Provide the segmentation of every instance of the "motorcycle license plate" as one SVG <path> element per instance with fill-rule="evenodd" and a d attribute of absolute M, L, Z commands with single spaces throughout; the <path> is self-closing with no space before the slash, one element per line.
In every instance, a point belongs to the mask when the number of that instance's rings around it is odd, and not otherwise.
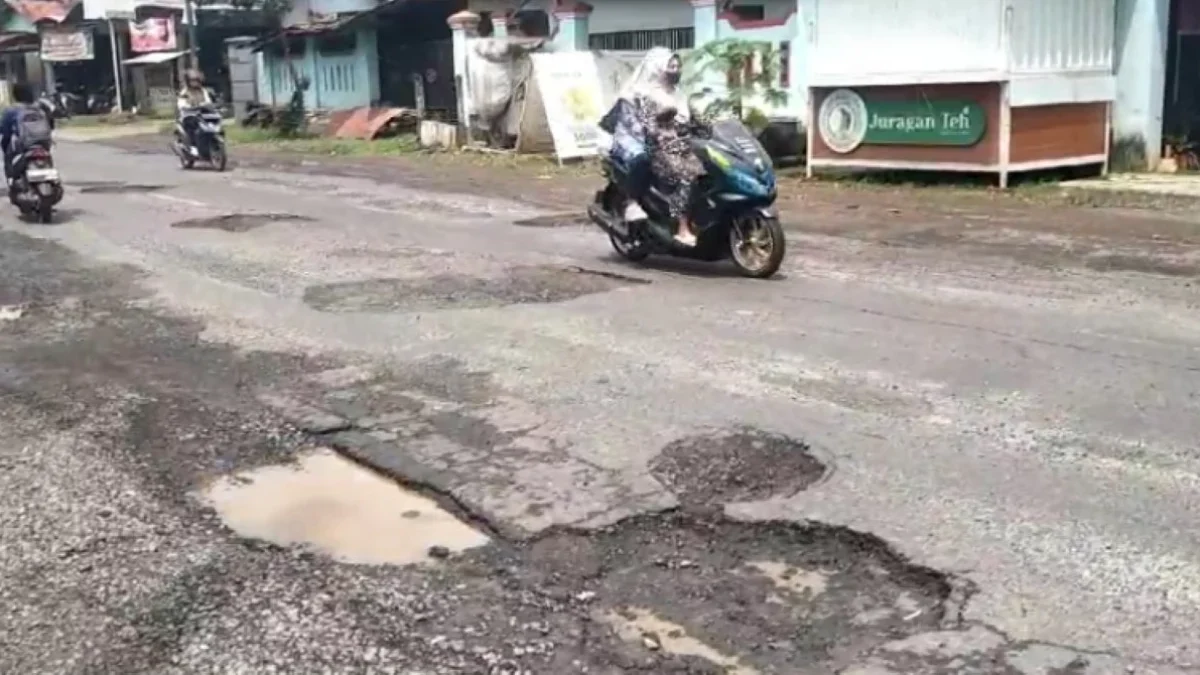
<path fill-rule="evenodd" d="M 212 133 L 217 133 L 219 130 L 219 125 L 215 124 L 208 123 L 204 123 L 200 125 L 200 130 L 205 132 Z"/>
<path fill-rule="evenodd" d="M 59 180 L 59 174 L 56 169 L 48 168 L 42 168 L 34 169 L 32 168 L 27 170 L 26 175 L 27 180 L 31 183 L 44 182 L 55 182 Z"/>

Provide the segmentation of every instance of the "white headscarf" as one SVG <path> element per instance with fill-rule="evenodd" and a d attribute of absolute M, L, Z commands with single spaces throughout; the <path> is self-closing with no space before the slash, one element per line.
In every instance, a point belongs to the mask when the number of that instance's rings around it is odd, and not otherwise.
<path fill-rule="evenodd" d="M 690 114 L 687 98 L 679 85 L 668 85 L 666 81 L 667 68 L 670 61 L 675 56 L 671 50 L 661 47 L 656 47 L 649 50 L 634 72 L 621 94 L 622 98 L 633 101 L 638 97 L 644 97 L 652 100 L 662 108 L 674 108 L 681 119 L 687 119 Z"/>

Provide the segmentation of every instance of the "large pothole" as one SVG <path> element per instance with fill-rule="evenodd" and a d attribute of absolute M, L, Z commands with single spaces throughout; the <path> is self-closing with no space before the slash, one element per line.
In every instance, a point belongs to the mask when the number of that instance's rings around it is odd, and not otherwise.
<path fill-rule="evenodd" d="M 189 219 L 175 222 L 171 226 L 175 228 L 186 229 L 212 229 L 235 233 L 247 232 L 273 222 L 283 221 L 304 222 L 313 222 L 313 218 L 295 214 L 266 212 L 268 213 L 234 213 L 211 217 Z"/>
<path fill-rule="evenodd" d="M 467 557 L 505 566 L 503 575 L 551 600 L 586 605 L 591 620 L 608 628 L 620 640 L 596 648 L 612 650 L 599 659 L 631 671 L 661 673 L 831 673 L 856 661 L 880 643 L 938 628 L 952 585 L 939 573 L 908 563 L 876 538 L 840 528 L 779 523 L 756 523 L 679 512 L 633 518 L 598 532 L 554 531 L 511 554 L 515 557 L 489 560 L 499 548 L 486 549 Z"/>
<path fill-rule="evenodd" d="M 510 268 L 501 275 L 490 277 L 450 274 L 398 279 L 379 279 L 312 286 L 305 290 L 304 301 L 312 308 L 326 312 L 362 312 L 373 313 L 454 308 L 459 309 L 474 309 L 519 304 L 563 302 L 586 295 L 611 291 L 626 286 L 650 283 L 642 279 L 573 267 L 543 266 L 522 266 Z"/>
<path fill-rule="evenodd" d="M 263 540 L 282 546 L 298 546 L 314 549 L 342 562 L 365 564 L 411 564 L 427 560 L 431 550 L 446 555 L 487 544 L 488 537 L 454 517 L 428 498 L 405 489 L 329 451 L 319 451 L 300 457 L 295 465 L 269 466 L 218 480 L 205 491 L 201 498 L 216 510 L 228 526 L 243 537 Z"/>
<path fill-rule="evenodd" d="M 736 430 L 688 437 L 669 443 L 650 464 L 651 473 L 687 507 L 718 508 L 728 503 L 754 501 L 775 497 L 786 497 L 806 489 L 825 475 L 827 469 L 821 461 L 811 454 L 809 446 L 796 439 L 751 428 L 741 428 Z"/>

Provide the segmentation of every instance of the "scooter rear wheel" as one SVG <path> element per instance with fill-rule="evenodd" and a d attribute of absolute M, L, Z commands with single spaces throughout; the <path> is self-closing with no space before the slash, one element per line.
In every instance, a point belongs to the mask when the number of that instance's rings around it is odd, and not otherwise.
<path fill-rule="evenodd" d="M 213 168 L 220 172 L 224 172 L 227 167 L 227 156 L 225 146 L 220 143 L 214 143 L 210 150 L 210 161 Z"/>

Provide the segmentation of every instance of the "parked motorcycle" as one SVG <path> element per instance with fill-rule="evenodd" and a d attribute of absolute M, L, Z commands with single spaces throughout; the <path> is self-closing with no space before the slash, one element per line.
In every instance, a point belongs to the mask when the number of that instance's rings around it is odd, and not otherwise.
<path fill-rule="evenodd" d="M 114 105 L 116 89 L 114 85 L 107 85 L 99 90 L 88 94 L 85 103 L 85 108 L 88 114 L 108 114 L 112 112 Z"/>
<path fill-rule="evenodd" d="M 225 136 L 222 116 L 214 106 L 205 105 L 182 115 L 176 124 L 172 148 L 179 158 L 183 169 L 191 169 L 197 161 L 204 161 L 218 171 L 225 171 L 227 164 L 227 156 Z M 195 145 L 189 143 L 184 124 L 194 124 L 196 128 L 194 133 Z"/>
<path fill-rule="evenodd" d="M 52 221 L 54 207 L 62 200 L 64 193 L 60 175 L 54 164 L 50 151 L 46 148 L 39 145 L 13 158 L 12 168 L 13 178 L 9 186 L 10 200 L 25 217 L 36 215 L 40 223 L 47 224 Z"/>
<path fill-rule="evenodd" d="M 629 167 L 613 157 L 606 157 L 601 164 L 608 183 L 588 208 L 589 218 L 609 235 L 611 244 L 619 255 L 636 263 L 654 253 L 713 262 L 729 258 L 743 275 L 754 278 L 769 278 L 777 272 L 785 256 L 785 238 L 774 204 L 777 196 L 774 169 L 768 155 L 756 138 L 739 120 L 722 120 L 709 126 L 690 124 L 691 146 L 706 171 L 698 185 L 700 195 L 689 214 L 697 234 L 696 246 L 686 246 L 674 240 L 675 229 L 666 198 L 655 182 L 645 162 Z M 632 195 L 646 217 L 627 220 L 625 211 Z"/>
<path fill-rule="evenodd" d="M 38 99 L 38 103 L 47 113 L 53 119 L 66 119 L 70 118 L 70 111 L 64 105 L 64 97 L 56 94 L 43 93 Z"/>

